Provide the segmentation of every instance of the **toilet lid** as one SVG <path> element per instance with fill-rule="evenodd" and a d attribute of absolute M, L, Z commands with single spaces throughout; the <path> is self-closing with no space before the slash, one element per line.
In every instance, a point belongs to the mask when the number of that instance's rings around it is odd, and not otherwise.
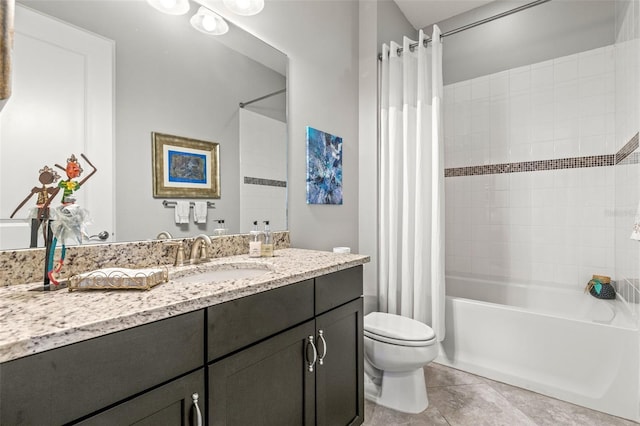
<path fill-rule="evenodd" d="M 430 327 L 423 323 L 416 320 L 401 316 L 392 314 L 377 312 L 373 312 L 365 316 L 364 321 L 364 328 L 365 334 L 372 338 L 380 338 L 380 340 L 387 341 L 391 340 L 396 341 L 400 344 L 404 342 L 415 344 L 419 342 L 427 342 L 435 338 L 435 333 Z"/>

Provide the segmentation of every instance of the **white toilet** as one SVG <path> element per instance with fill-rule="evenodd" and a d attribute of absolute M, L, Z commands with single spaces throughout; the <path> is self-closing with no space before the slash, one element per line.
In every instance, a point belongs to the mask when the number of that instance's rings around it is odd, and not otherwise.
<path fill-rule="evenodd" d="M 423 369 L 425 365 L 434 360 L 438 354 L 439 348 L 434 331 L 427 325 L 416 320 L 388 313 L 372 312 L 364 317 L 365 391 L 366 398 L 380 405 L 399 411 L 409 413 L 420 413 L 428 407 L 428 401 Z"/>

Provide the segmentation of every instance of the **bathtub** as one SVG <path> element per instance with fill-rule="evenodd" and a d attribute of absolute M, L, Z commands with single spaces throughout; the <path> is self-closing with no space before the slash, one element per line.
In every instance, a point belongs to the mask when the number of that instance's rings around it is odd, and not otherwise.
<path fill-rule="evenodd" d="M 636 421 L 640 420 L 640 356 L 638 322 L 631 307 L 621 300 L 607 301 L 597 299 L 579 289 L 559 286 L 504 283 L 494 280 L 448 275 L 446 279 L 446 335 L 436 362 L 597 410 Z"/>

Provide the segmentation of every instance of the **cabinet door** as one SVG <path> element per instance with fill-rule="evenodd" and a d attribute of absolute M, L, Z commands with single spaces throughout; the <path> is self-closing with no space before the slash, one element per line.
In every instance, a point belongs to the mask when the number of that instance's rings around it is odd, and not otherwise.
<path fill-rule="evenodd" d="M 208 424 L 219 426 L 249 425 L 254 426 L 290 426 L 313 425 L 315 417 L 314 397 L 315 383 L 315 373 L 308 368 L 307 357 L 311 362 L 314 357 L 312 347 L 308 342 L 308 338 L 313 337 L 315 330 L 314 321 L 311 320 L 216 362 L 209 365 Z"/>
<path fill-rule="evenodd" d="M 364 396 L 363 333 L 363 302 L 361 297 L 351 302 L 317 317 L 316 322 L 316 338 L 319 357 L 316 370 L 316 415 L 317 425 L 324 426 L 361 425 L 364 419 Z"/>
<path fill-rule="evenodd" d="M 204 370 L 202 369 L 175 380 L 101 413 L 78 423 L 82 425 L 102 425 L 106 426 L 119 425 L 154 426 L 184 426 L 191 425 L 198 426 L 203 424 L 203 413 L 205 391 L 204 386 Z"/>

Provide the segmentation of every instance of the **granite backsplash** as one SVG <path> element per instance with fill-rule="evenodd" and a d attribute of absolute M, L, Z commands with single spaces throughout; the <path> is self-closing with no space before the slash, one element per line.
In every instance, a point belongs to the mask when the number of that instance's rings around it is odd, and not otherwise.
<path fill-rule="evenodd" d="M 185 251 L 188 255 L 194 237 L 184 239 L 143 241 L 85 245 L 67 247 L 66 260 L 59 279 L 65 279 L 76 274 L 106 267 L 146 267 L 173 264 L 177 246 L 165 244 L 166 241 L 184 241 Z M 45 252 L 44 248 L 0 251 L 0 286 L 7 286 L 15 284 L 33 283 L 42 282 L 44 271 L 44 262 Z M 209 257 L 216 258 L 244 254 L 248 253 L 249 241 L 249 234 L 211 237 L 212 245 L 209 251 Z M 288 231 L 273 232 L 275 249 L 289 248 L 290 240 Z M 60 255 L 59 250 L 54 258 L 58 259 Z"/>

